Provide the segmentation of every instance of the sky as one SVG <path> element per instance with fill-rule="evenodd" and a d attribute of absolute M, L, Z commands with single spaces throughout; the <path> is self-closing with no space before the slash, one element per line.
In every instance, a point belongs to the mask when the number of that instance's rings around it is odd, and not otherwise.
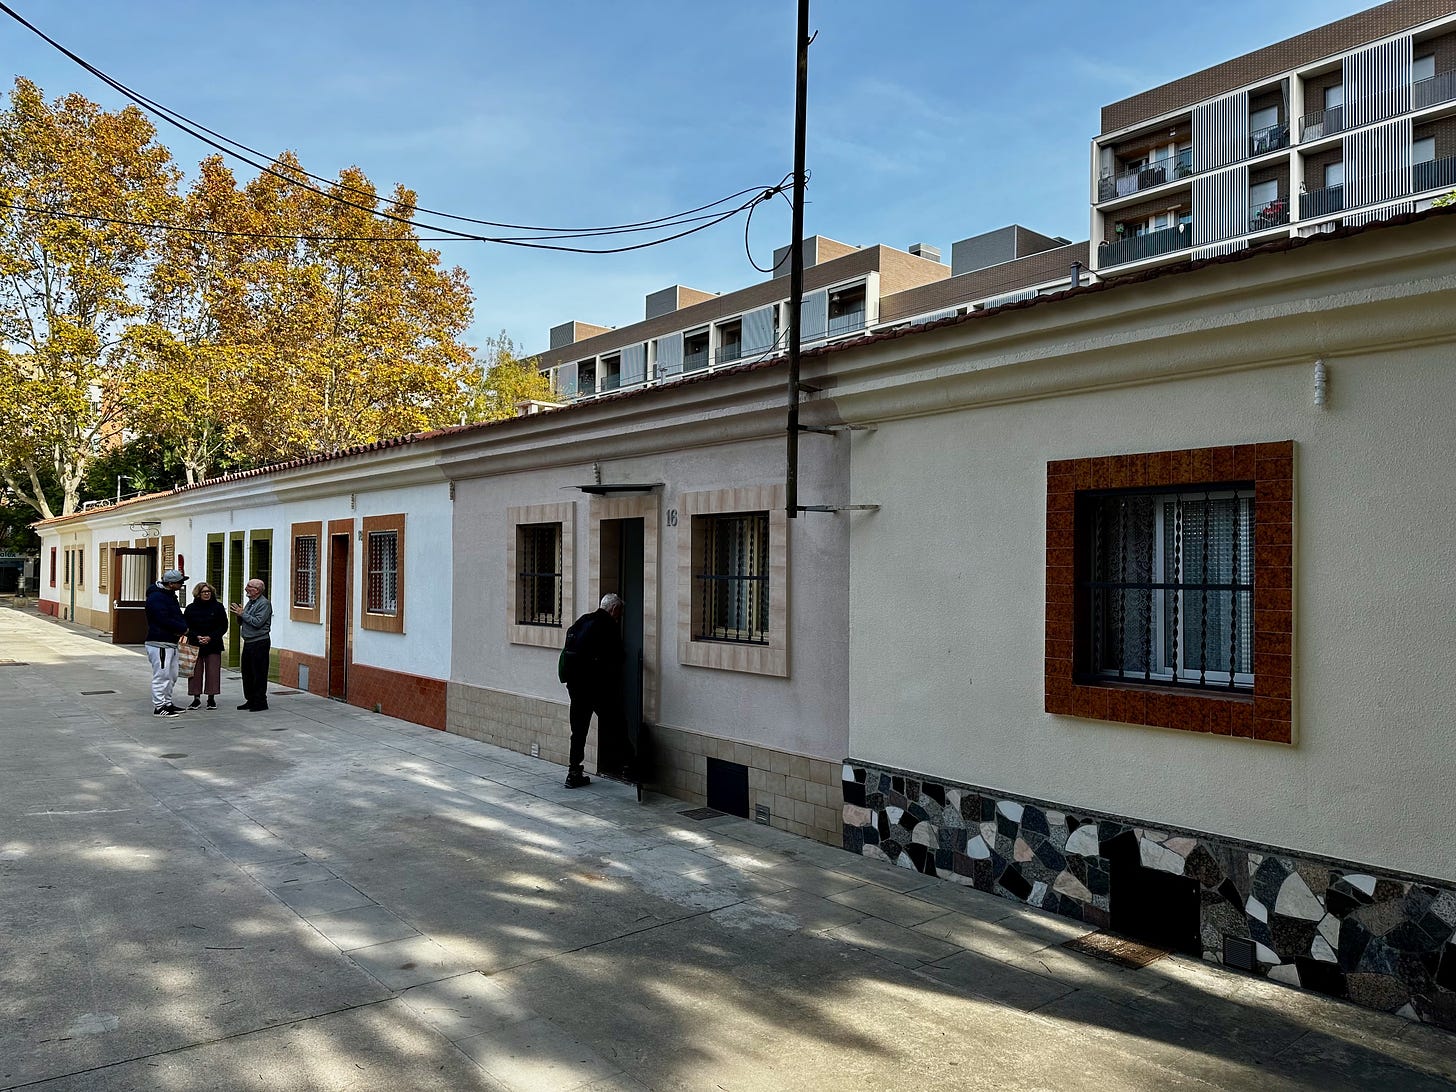
<path fill-rule="evenodd" d="M 792 171 L 795 0 L 410 0 L 286 0 L 6 0 L 18 13 L 114 79 L 205 126 L 272 155 L 289 148 L 318 176 L 357 164 L 383 193 L 402 182 L 428 208 L 495 221 L 562 226 L 630 223 L 683 211 L 746 188 L 773 186 Z M 952 242 L 1013 223 L 1078 240 L 1088 236 L 1089 146 L 1103 105 L 1371 6 L 1373 0 L 1239 0 L 1171 6 L 1160 0 L 980 2 L 976 0 L 814 0 L 810 19 L 806 231 L 855 245 L 931 243 L 949 259 Z M 527 354 L 547 348 L 549 328 L 572 319 L 616 327 L 643 319 L 645 295 L 675 284 L 722 293 L 762 280 L 773 249 L 789 241 L 789 205 L 780 199 L 756 211 L 746 244 L 743 216 L 674 243 L 621 255 L 569 255 L 479 243 L 438 243 L 444 264 L 464 267 L 476 298 L 471 344 L 504 331 Z M 8 65 L 6 91 L 17 74 L 34 80 L 50 100 L 75 91 L 113 110 L 124 104 L 116 92 L 1 13 L 0 56 Z M 159 138 L 188 172 L 212 150 L 159 121 Z M 254 171 L 233 161 L 240 183 Z"/>

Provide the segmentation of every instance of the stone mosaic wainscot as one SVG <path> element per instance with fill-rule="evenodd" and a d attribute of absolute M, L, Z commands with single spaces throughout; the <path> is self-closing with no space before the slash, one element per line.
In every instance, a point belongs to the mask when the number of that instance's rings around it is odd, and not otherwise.
<path fill-rule="evenodd" d="M 1456 888 L 1433 881 L 1300 855 L 1200 833 L 1150 828 L 1131 820 L 1011 797 L 977 788 L 851 762 L 843 767 L 843 845 L 850 851 L 1046 909 L 1097 927 L 1143 936 L 1221 964 L 1237 950 L 1247 955 L 1255 974 L 1456 1030 Z"/>

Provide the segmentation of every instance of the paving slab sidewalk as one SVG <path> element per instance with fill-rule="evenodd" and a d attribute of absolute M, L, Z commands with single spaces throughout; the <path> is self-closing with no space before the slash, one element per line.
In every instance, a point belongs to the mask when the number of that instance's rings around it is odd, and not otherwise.
<path fill-rule="evenodd" d="M 1033 910 L 729 817 L 699 823 L 681 815 L 691 805 L 653 794 L 643 806 L 613 782 L 568 793 L 559 766 L 303 694 L 275 694 L 267 714 L 199 710 L 171 720 L 150 715 L 145 659 L 82 628 L 0 608 L 0 1048 L 0 1089 L 578 1089 L 1067 1088 L 1431 1089 L 1456 1087 L 1456 1036 L 1175 956 L 1129 971 L 1061 947 L 1082 928 Z"/>

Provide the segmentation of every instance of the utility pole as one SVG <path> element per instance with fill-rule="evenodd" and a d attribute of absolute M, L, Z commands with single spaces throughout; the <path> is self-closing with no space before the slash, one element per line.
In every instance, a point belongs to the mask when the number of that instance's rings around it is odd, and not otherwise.
<path fill-rule="evenodd" d="M 798 0 L 797 35 L 796 39 L 797 63 L 795 106 L 794 173 L 792 207 L 788 357 L 789 361 L 787 443 L 786 504 L 788 518 L 796 518 L 799 510 L 797 474 L 798 464 L 801 326 L 804 266 L 803 251 L 805 175 L 806 111 L 809 34 L 809 0 Z"/>

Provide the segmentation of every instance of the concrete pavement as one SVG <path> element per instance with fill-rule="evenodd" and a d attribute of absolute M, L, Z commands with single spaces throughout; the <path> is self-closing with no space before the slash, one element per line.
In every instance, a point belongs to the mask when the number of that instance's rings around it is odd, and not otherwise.
<path fill-rule="evenodd" d="M 266 714 L 236 713 L 237 683 L 230 681 L 220 709 L 168 720 L 150 715 L 145 658 L 80 629 L 9 608 L 0 615 L 0 1089 L 818 1089 L 850 1086 L 892 1089 L 1456 1088 L 1456 1036 L 1175 956 L 1129 971 L 1061 947 L 1084 926 L 733 818 L 692 821 L 683 802 L 651 794 L 645 806 L 612 782 L 566 791 L 559 766 L 302 694 L 276 694 Z"/>

